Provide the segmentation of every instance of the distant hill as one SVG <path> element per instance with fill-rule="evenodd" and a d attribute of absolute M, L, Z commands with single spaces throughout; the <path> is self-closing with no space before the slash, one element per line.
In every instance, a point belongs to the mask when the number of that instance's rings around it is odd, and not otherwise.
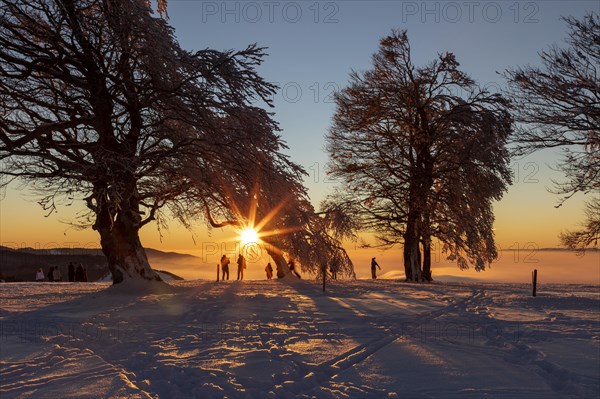
<path fill-rule="evenodd" d="M 8 282 L 21 281 L 33 281 L 38 268 L 42 268 L 45 274 L 51 266 L 59 266 L 63 282 L 68 280 L 67 270 L 69 262 L 81 263 L 86 267 L 89 281 L 97 281 L 109 273 L 107 262 L 105 257 L 100 249 L 70 248 L 41 249 L 27 248 L 13 249 L 0 246 L 0 279 Z M 202 265 L 201 259 L 191 255 L 160 251 L 153 249 L 146 249 L 146 253 L 153 267 L 167 268 L 171 265 L 186 264 L 193 264 Z M 183 279 L 171 272 L 165 271 L 163 273 L 172 274 L 174 279 Z"/>
<path fill-rule="evenodd" d="M 104 256 L 101 249 L 97 248 L 62 248 L 40 249 L 36 249 L 28 247 L 15 249 L 2 246 L 0 246 L 0 251 L 11 251 L 21 253 L 25 253 L 37 255 L 68 255 L 70 256 L 75 255 Z M 160 258 L 167 259 L 172 258 L 183 259 L 198 258 L 196 256 L 174 252 L 166 252 L 150 248 L 144 248 L 148 257 Z"/>

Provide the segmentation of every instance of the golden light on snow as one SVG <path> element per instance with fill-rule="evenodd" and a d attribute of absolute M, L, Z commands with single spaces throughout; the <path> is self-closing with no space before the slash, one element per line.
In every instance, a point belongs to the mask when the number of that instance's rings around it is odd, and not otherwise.
<path fill-rule="evenodd" d="M 257 231 L 252 228 L 244 228 L 240 233 L 240 238 L 243 244 L 256 243 L 259 241 L 258 235 Z"/>

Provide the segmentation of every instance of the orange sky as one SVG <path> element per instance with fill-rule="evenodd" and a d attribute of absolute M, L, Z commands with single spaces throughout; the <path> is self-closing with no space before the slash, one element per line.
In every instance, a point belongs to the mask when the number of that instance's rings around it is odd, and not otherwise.
<path fill-rule="evenodd" d="M 516 180 L 502 200 L 495 205 L 496 220 L 495 225 L 497 241 L 501 248 L 515 247 L 516 243 L 520 246 L 532 243 L 540 248 L 559 246 L 558 235 L 566 229 L 576 228 L 583 219 L 583 203 L 586 197 L 582 195 L 575 196 L 558 209 L 554 208 L 559 197 L 547 191 L 552 185 L 552 179 L 559 179 L 561 175 L 550 170 L 543 156 L 513 163 L 515 171 Z M 91 230 L 77 231 L 63 221 L 73 220 L 77 212 L 81 210 L 82 204 L 61 207 L 58 213 L 45 217 L 44 212 L 31 195 L 25 190 L 18 190 L 14 184 L 7 190 L 4 198 L 0 203 L 0 241 L 3 245 L 41 247 L 50 246 L 88 245 L 98 242 L 97 234 Z M 202 249 L 203 243 L 218 242 L 231 238 L 234 234 L 232 229 L 208 232 L 205 226 L 199 225 L 191 232 L 174 223 L 161 239 L 155 225 L 148 225 L 142 231 L 142 241 L 145 246 L 160 249 L 184 252 L 196 252 Z M 332 186 L 307 182 L 313 202 L 317 204 L 330 191 Z M 537 169 L 532 175 L 534 169 L 530 167 L 534 162 Z"/>
<path fill-rule="evenodd" d="M 559 247 L 558 234 L 566 229 L 576 228 L 583 219 L 583 204 L 586 196 L 578 195 L 569 200 L 560 208 L 555 208 L 558 197 L 548 191 L 553 179 L 560 179 L 560 174 L 548 167 L 549 158 L 547 152 L 512 163 L 516 180 L 502 200 L 495 205 L 495 227 L 497 244 L 503 252 L 518 250 L 519 257 L 536 257 L 540 248 Z M 7 190 L 0 204 L 0 245 L 13 247 L 55 248 L 60 247 L 98 247 L 98 235 L 90 229 L 81 231 L 72 228 L 63 221 L 72 220 L 81 208 L 81 204 L 61 207 L 58 213 L 45 217 L 44 212 L 26 190 L 20 190 L 14 185 Z M 216 263 L 222 252 L 235 252 L 237 233 L 231 228 L 209 231 L 204 225 L 197 225 L 192 233 L 174 222 L 161 238 L 154 224 L 147 225 L 141 232 L 142 243 L 146 247 L 191 254 L 201 257 L 208 264 Z M 400 270 L 402 262 L 400 248 L 387 251 L 359 249 L 349 244 L 347 250 L 360 271 L 372 256 L 378 256 L 382 263 L 387 265 L 387 270 Z M 497 263 L 499 272 L 487 272 L 488 277 L 500 275 L 506 281 L 511 275 L 520 281 L 523 267 L 529 270 L 531 265 L 524 264 L 523 259 L 515 260 L 515 253 L 511 252 Z M 585 259 L 572 258 L 569 262 L 591 270 L 590 279 L 598 283 L 596 275 L 600 272 L 600 251 Z M 314 203 L 318 203 L 333 187 L 308 181 L 309 192 Z M 438 261 L 436 272 L 464 276 L 471 275 L 457 269 L 455 265 L 444 261 L 442 254 L 436 254 Z M 551 254 L 543 254 L 543 260 L 551 259 Z M 196 276 L 192 270 L 186 275 L 190 278 Z M 256 263 L 267 262 L 265 257 Z M 260 267 L 257 277 L 263 273 Z"/>

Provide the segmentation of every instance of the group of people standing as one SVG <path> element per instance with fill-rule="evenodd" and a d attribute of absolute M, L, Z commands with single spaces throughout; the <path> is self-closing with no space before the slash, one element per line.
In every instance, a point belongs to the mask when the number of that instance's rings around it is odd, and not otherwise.
<path fill-rule="evenodd" d="M 230 258 L 223 254 L 217 267 L 217 281 L 229 280 L 229 266 L 231 262 Z M 237 261 L 237 280 L 244 280 L 244 272 L 247 267 L 247 263 L 245 257 L 239 253 Z M 267 279 L 271 280 L 274 275 L 274 271 L 273 267 L 269 261 L 265 269 Z M 296 277 L 301 278 L 300 274 L 298 272 L 295 267 L 295 262 L 291 259 L 288 265 L 290 270 Z"/>
<path fill-rule="evenodd" d="M 222 255 L 220 262 L 217 266 L 217 281 L 222 280 L 229 280 L 229 265 L 231 261 L 226 255 Z M 243 255 L 239 254 L 237 261 L 237 280 L 243 280 L 245 270 L 247 265 L 246 260 Z M 372 279 L 377 279 L 377 269 L 381 270 L 381 268 L 377 262 L 375 256 L 371 260 L 371 271 Z M 294 260 L 290 260 L 288 264 L 290 272 L 300 279 L 302 278 L 296 269 L 296 266 Z M 266 276 L 268 280 L 272 280 L 274 269 L 270 262 L 269 262 L 265 268 Z M 329 269 L 332 279 L 337 279 L 337 267 L 331 266 Z"/>
<path fill-rule="evenodd" d="M 265 268 L 266 276 L 269 281 L 273 278 L 273 274 L 274 270 L 270 262 L 269 262 Z M 295 267 L 295 263 L 292 259 L 288 264 L 291 273 L 292 273 L 301 280 L 301 277 Z"/>
<path fill-rule="evenodd" d="M 68 266 L 68 282 L 88 282 L 87 269 L 80 263 L 76 268 L 74 263 L 70 262 Z M 47 273 L 47 280 L 50 282 L 58 282 L 62 281 L 62 275 L 59 266 L 50 266 Z M 36 282 L 42 282 L 46 280 L 46 276 L 45 276 L 42 268 L 39 268 L 36 273 Z"/>
<path fill-rule="evenodd" d="M 225 255 L 223 255 L 220 260 L 220 264 L 217 264 L 217 281 L 222 280 L 229 280 L 229 265 L 232 261 Z M 243 255 L 239 254 L 237 261 L 237 280 L 243 280 L 244 276 L 244 271 L 247 266 L 246 260 Z"/>
<path fill-rule="evenodd" d="M 288 264 L 289 269 L 291 273 L 292 273 L 297 277 L 301 279 L 300 275 L 296 269 L 294 260 L 290 260 Z M 269 281 L 273 278 L 273 272 L 274 270 L 270 262 L 269 262 L 265 268 L 266 276 Z"/>

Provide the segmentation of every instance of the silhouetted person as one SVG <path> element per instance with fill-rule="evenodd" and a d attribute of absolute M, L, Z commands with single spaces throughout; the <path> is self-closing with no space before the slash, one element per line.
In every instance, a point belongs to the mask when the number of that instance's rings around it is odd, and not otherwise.
<path fill-rule="evenodd" d="M 78 282 L 83 282 L 84 277 L 84 272 L 83 265 L 80 263 L 77 267 L 75 273 L 75 281 Z"/>
<path fill-rule="evenodd" d="M 42 282 L 46 279 L 45 278 L 42 268 L 39 268 L 36 273 L 36 281 L 38 282 Z"/>
<path fill-rule="evenodd" d="M 70 282 L 74 282 L 75 280 L 75 267 L 73 263 L 74 262 L 70 262 L 68 268 L 68 281 Z"/>
<path fill-rule="evenodd" d="M 238 267 L 237 272 L 237 279 L 239 280 L 243 280 L 244 274 L 244 270 L 246 267 L 246 261 L 244 257 L 240 254 L 238 257 L 237 263 Z"/>
<path fill-rule="evenodd" d="M 223 268 L 224 261 L 225 257 L 225 255 L 222 255 L 222 256 L 219 263 L 217 265 L 217 283 L 220 279 L 220 273 Z M 222 280 L 224 280 L 224 274 L 223 272 L 223 276 Z"/>
<path fill-rule="evenodd" d="M 53 273 L 53 277 L 55 282 L 60 282 L 62 278 L 61 271 L 60 273 L 60 269 L 57 265 L 54 269 Z"/>
<path fill-rule="evenodd" d="M 331 278 L 335 280 L 337 279 L 337 267 L 333 265 L 331 265 L 330 268 Z"/>
<path fill-rule="evenodd" d="M 265 268 L 266 276 L 268 280 L 272 279 L 273 275 L 273 269 L 271 263 L 269 262 Z"/>
<path fill-rule="evenodd" d="M 88 282 L 87 268 L 82 266 L 83 272 L 82 278 L 82 282 Z"/>
<path fill-rule="evenodd" d="M 302 278 L 295 268 L 295 262 L 292 260 L 290 260 L 290 262 L 288 264 L 290 271 L 291 272 L 300 279 Z"/>
<path fill-rule="evenodd" d="M 371 267 L 372 279 L 376 279 L 377 278 L 377 274 L 376 272 L 378 267 L 380 271 L 381 270 L 380 266 L 378 264 L 375 259 L 377 258 L 373 257 L 371 261 Z"/>
<path fill-rule="evenodd" d="M 54 266 L 50 266 L 50 267 L 47 274 L 48 280 L 50 282 L 54 282 Z"/>
<path fill-rule="evenodd" d="M 223 255 L 220 262 L 221 265 L 222 275 L 221 281 L 226 279 L 229 280 L 229 269 L 230 259 L 224 255 Z"/>

